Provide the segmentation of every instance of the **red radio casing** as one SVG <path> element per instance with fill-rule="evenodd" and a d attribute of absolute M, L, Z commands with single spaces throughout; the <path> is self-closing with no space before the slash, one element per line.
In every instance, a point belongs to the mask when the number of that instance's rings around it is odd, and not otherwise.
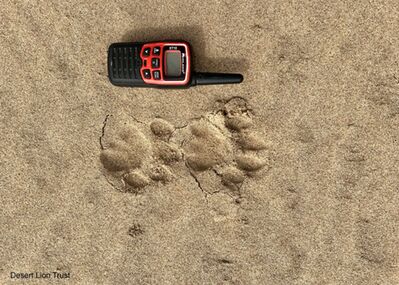
<path fill-rule="evenodd" d="M 185 42 L 152 42 L 143 44 L 141 49 L 140 56 L 142 63 L 140 70 L 141 77 L 145 84 L 158 85 L 172 85 L 176 86 L 181 85 L 186 85 L 190 82 L 191 74 L 191 52 L 189 44 Z M 168 77 L 165 75 L 166 51 L 172 52 L 174 49 L 179 50 L 185 50 L 182 54 L 182 77 L 178 79 Z M 159 80 L 154 76 L 159 72 Z M 158 62 L 159 64 L 154 66 L 153 63 Z M 147 75 L 149 71 L 150 75 Z"/>

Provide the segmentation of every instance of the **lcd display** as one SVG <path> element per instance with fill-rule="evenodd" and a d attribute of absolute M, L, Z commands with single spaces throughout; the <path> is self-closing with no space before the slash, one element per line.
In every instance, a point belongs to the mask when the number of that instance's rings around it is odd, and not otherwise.
<path fill-rule="evenodd" d="M 166 64 L 165 75 L 169 77 L 179 77 L 181 74 L 181 64 L 182 66 L 181 59 L 181 52 L 177 50 L 167 50 L 165 53 Z"/>

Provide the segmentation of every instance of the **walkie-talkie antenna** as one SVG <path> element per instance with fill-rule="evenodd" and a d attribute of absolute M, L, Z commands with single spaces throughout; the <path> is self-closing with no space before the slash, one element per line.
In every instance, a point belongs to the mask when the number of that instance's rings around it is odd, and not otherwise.
<path fill-rule="evenodd" d="M 193 73 L 191 82 L 191 86 L 199 85 L 203 85 L 224 84 L 234 84 L 241 83 L 243 80 L 243 75 L 239 74 L 227 73 Z"/>

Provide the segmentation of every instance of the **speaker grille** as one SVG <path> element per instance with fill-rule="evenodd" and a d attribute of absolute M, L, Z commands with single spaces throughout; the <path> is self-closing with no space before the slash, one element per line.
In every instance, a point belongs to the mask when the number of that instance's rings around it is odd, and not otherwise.
<path fill-rule="evenodd" d="M 134 52 L 132 47 L 124 46 L 117 46 L 112 49 L 112 60 L 111 65 L 114 78 L 125 79 L 130 79 L 137 78 L 136 71 L 134 67 Z"/>

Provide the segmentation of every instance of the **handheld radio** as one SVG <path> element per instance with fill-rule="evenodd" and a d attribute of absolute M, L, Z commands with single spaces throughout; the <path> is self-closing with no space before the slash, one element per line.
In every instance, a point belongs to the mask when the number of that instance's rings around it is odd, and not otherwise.
<path fill-rule="evenodd" d="M 240 74 L 222 73 L 197 73 L 193 71 L 192 53 L 189 43 L 182 41 L 159 41 L 161 42 L 137 43 L 115 43 L 110 46 L 108 52 L 108 72 L 111 83 L 118 86 L 139 87 L 178 88 L 179 87 L 189 87 L 197 85 L 226 84 L 241 83 L 244 77 Z"/>

